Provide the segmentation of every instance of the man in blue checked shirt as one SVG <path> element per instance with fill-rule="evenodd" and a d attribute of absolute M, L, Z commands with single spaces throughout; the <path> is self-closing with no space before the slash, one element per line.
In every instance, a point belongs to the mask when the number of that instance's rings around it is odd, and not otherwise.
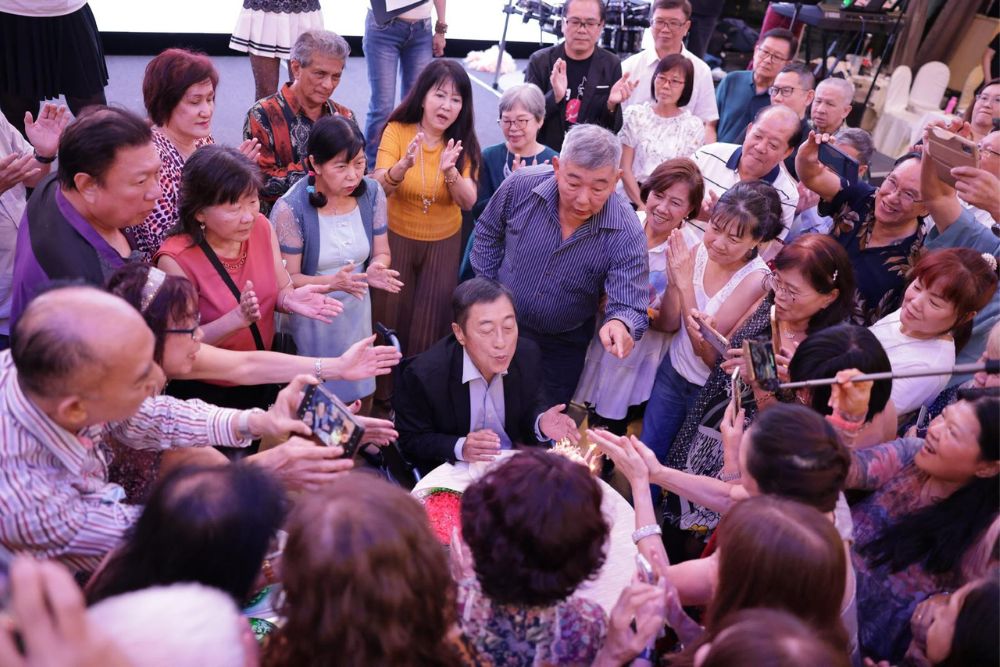
<path fill-rule="evenodd" d="M 569 403 L 583 368 L 588 344 L 594 332 L 596 318 L 601 317 L 600 338 L 607 352 L 624 359 L 647 328 L 648 272 L 646 241 L 640 222 L 627 200 L 614 191 L 620 175 L 621 144 L 615 135 L 602 127 L 585 124 L 570 129 L 560 155 L 548 165 L 519 169 L 501 185 L 477 221 L 477 235 L 470 260 L 477 275 L 498 280 L 514 294 L 520 334 L 534 340 L 542 350 L 544 386 L 553 403 Z M 601 295 L 608 295 L 602 311 Z"/>

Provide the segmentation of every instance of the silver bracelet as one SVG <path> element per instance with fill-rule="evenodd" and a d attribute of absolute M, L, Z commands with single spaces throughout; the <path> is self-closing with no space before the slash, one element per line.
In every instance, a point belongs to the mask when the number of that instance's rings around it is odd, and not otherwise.
<path fill-rule="evenodd" d="M 656 523 L 643 526 L 635 530 L 632 534 L 632 540 L 634 544 L 638 544 L 639 541 L 647 537 L 654 535 L 662 535 L 662 528 Z"/>
<path fill-rule="evenodd" d="M 323 369 L 323 362 L 322 358 L 316 358 L 314 365 L 314 376 L 322 382 L 324 380 Z"/>
<path fill-rule="evenodd" d="M 734 473 L 720 473 L 718 479 L 722 481 L 727 482 L 734 481 L 742 477 L 741 471 L 738 471 Z"/>

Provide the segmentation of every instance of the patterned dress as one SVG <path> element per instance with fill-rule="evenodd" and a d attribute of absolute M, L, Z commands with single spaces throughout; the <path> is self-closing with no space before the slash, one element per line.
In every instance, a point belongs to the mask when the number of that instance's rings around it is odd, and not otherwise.
<path fill-rule="evenodd" d="M 185 159 L 173 144 L 159 128 L 152 128 L 154 146 L 161 161 L 159 180 L 162 194 L 156 203 L 156 207 L 140 225 L 125 228 L 123 232 L 137 250 L 143 253 L 144 261 L 150 261 L 166 237 L 179 223 L 179 197 L 181 180 Z M 212 136 L 196 142 L 196 148 L 215 142 Z"/>
<path fill-rule="evenodd" d="M 630 106 L 625 109 L 623 124 L 619 136 L 623 144 L 632 148 L 634 152 L 632 171 L 636 181 L 641 184 L 659 164 L 666 160 L 679 157 L 690 157 L 704 142 L 705 127 L 702 121 L 686 110 L 673 117 L 661 117 L 654 112 L 654 102 Z"/>
<path fill-rule="evenodd" d="M 917 604 L 933 594 L 945 590 L 955 590 L 961 583 L 958 573 L 937 574 L 928 572 L 917 562 L 895 573 L 888 564 L 874 566 L 859 554 L 860 550 L 883 534 L 890 525 L 928 505 L 921 492 L 929 477 L 914 464 L 914 458 L 923 445 L 923 439 L 904 438 L 863 450 L 852 450 L 852 463 L 846 484 L 847 488 L 875 491 L 852 508 L 857 549 L 852 552 L 852 559 L 857 575 L 859 638 L 863 654 L 878 660 L 887 659 L 894 663 L 902 657 L 911 639 L 910 619 Z"/>
<path fill-rule="evenodd" d="M 484 596 L 475 578 L 460 582 L 458 593 L 459 625 L 477 653 L 489 658 L 495 667 L 518 667 L 560 665 L 591 665 L 603 642 L 607 627 L 607 621 L 604 611 L 597 603 L 579 597 L 570 597 L 550 607 L 526 607 L 497 603 Z"/>

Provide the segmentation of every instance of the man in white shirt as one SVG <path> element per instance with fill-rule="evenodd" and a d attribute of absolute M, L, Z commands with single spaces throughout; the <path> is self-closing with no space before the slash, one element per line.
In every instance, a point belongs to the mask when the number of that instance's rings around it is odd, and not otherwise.
<path fill-rule="evenodd" d="M 777 237 L 783 240 L 791 227 L 799 197 L 797 186 L 782 163 L 801 142 L 801 129 L 800 120 L 794 111 L 784 106 L 771 106 L 763 108 L 747 127 L 743 144 L 716 143 L 704 146 L 696 152 L 693 157 L 705 180 L 706 196 L 699 219 L 708 220 L 720 195 L 739 181 L 762 180 L 769 183 L 777 190 L 781 199 L 783 231 Z"/>
<path fill-rule="evenodd" d="M 705 143 L 713 143 L 716 139 L 714 123 L 719 117 L 716 101 L 714 84 L 709 66 L 685 48 L 683 41 L 690 27 L 691 5 L 688 0 L 655 0 L 651 7 L 650 30 L 654 45 L 626 59 L 622 65 L 623 74 L 627 73 L 630 80 L 639 82 L 636 88 L 624 105 L 644 103 L 652 99 L 650 86 L 657 63 L 668 54 L 680 53 L 692 62 L 694 73 L 693 88 L 690 102 L 684 108 L 703 121 L 706 126 Z"/>

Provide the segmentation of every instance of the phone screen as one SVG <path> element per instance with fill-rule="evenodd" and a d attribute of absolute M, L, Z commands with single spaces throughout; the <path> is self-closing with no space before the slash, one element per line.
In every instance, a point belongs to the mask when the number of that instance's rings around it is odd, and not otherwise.
<path fill-rule="evenodd" d="M 749 360 L 751 378 L 767 391 L 774 391 L 779 387 L 780 383 L 777 374 L 777 368 L 771 342 L 765 339 L 744 340 L 744 357 Z"/>
<path fill-rule="evenodd" d="M 847 180 L 849 184 L 853 184 L 857 182 L 859 178 L 859 163 L 852 158 L 836 148 L 826 143 L 822 143 L 819 148 L 819 160 L 837 174 Z"/>

